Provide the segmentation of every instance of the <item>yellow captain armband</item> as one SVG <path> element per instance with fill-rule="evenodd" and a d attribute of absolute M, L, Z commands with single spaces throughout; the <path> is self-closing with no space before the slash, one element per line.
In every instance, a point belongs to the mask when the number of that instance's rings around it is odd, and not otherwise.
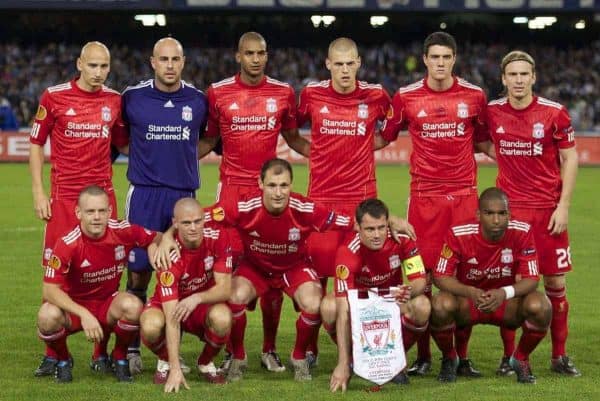
<path fill-rule="evenodd" d="M 405 274 L 408 276 L 420 273 L 425 273 L 425 268 L 422 259 L 420 255 L 416 255 L 403 261 L 403 266 Z"/>

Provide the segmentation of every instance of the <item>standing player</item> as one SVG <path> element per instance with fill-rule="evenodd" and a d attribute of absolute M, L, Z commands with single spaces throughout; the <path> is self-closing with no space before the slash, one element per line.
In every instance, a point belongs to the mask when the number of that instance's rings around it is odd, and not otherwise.
<path fill-rule="evenodd" d="M 206 123 L 207 101 L 203 93 L 181 79 L 185 61 L 182 45 L 176 39 L 168 37 L 156 41 L 150 61 L 155 74 L 154 78 L 128 88 L 123 92 L 123 117 L 129 131 L 129 163 L 127 176 L 131 184 L 127 198 L 126 211 L 127 218 L 132 222 L 157 231 L 164 231 L 170 226 L 175 202 L 183 197 L 193 197 L 200 184 L 198 170 L 198 141 Z M 146 252 L 142 249 L 134 249 L 129 260 L 128 291 L 136 295 L 145 303 L 148 283 L 151 277 L 151 269 Z M 142 368 L 138 342 L 130 351 L 129 357 L 132 374 L 138 374 Z"/>
<path fill-rule="evenodd" d="M 378 121 L 383 121 L 390 103 L 389 96 L 382 86 L 356 80 L 356 76 L 361 64 L 361 60 L 356 43 L 351 39 L 342 37 L 335 40 L 329 45 L 326 67 L 331 72 L 331 79 L 310 84 L 301 92 L 298 110 L 298 122 L 300 127 L 309 120 L 311 124 L 310 174 L 309 179 L 308 196 L 326 207 L 333 209 L 345 214 L 352 215 L 360 201 L 377 196 L 374 154 L 374 138 Z M 338 245 L 342 242 L 343 234 L 338 232 L 314 233 L 308 239 L 309 253 L 319 277 L 334 277 L 335 256 Z M 316 363 L 317 343 L 315 338 L 308 357 Z"/>
<path fill-rule="evenodd" d="M 435 32 L 425 39 L 423 49 L 423 61 L 427 68 L 427 77 L 401 89 L 394 95 L 382 133 L 383 139 L 388 142 L 396 139 L 400 130 L 407 128 L 413 144 L 413 150 L 410 161 L 411 184 L 408 208 L 408 219 L 415 229 L 419 248 L 428 273 L 428 285 L 425 293 L 431 298 L 431 272 L 437 261 L 445 233 L 452 224 L 468 219 L 477 208 L 476 165 L 473 152 L 475 143 L 481 140 L 478 136 L 479 116 L 486 106 L 486 96 L 480 88 L 452 75 L 452 71 L 456 60 L 456 42 L 452 36 L 444 32 Z M 431 369 L 431 355 L 428 333 L 418 341 L 418 357 L 407 373 L 413 375 L 424 375 Z M 469 360 L 464 358 L 461 362 L 460 371 L 469 376 L 477 376 L 478 372 L 473 369 Z"/>
<path fill-rule="evenodd" d="M 330 385 L 331 391 L 345 391 L 350 377 L 351 349 L 351 331 L 347 293 L 347 289 L 364 289 L 375 288 L 392 291 L 399 301 L 402 324 L 402 334 L 405 351 L 410 348 L 427 327 L 430 313 L 430 301 L 422 294 L 427 283 L 424 266 L 415 243 L 407 236 L 402 236 L 399 243 L 392 239 L 388 229 L 389 212 L 385 204 L 377 199 L 369 199 L 360 203 L 355 214 L 355 229 L 358 233 L 348 233 L 343 245 L 338 250 L 336 258 L 336 270 L 335 297 L 330 293 L 322 301 L 322 318 L 331 326 L 337 326 L 338 363 L 331 376 Z M 408 384 L 408 377 L 402 372 L 392 380 L 399 384 Z M 401 265 L 406 275 L 410 285 L 403 285 Z M 323 310 L 334 310 L 333 314 L 326 316 Z M 393 291 L 391 287 L 399 287 Z"/>
<path fill-rule="evenodd" d="M 55 376 L 58 382 L 72 382 L 71 362 L 66 342 L 67 335 L 83 330 L 88 340 L 97 343 L 107 339 L 111 331 L 116 335 L 115 347 L 109 359 L 105 355 L 103 361 L 108 366 L 112 365 L 118 381 L 132 381 L 126 356 L 128 345 L 137 335 L 142 304 L 132 295 L 118 291 L 121 275 L 125 267 L 128 252 L 133 246 L 146 247 L 157 242 L 160 238 L 156 233 L 135 225 L 110 219 L 112 212 L 108 194 L 99 186 L 88 186 L 80 193 L 75 213 L 81 224 L 57 241 L 45 270 L 43 289 L 44 302 L 38 314 L 38 327 L 40 337 L 57 356 Z"/>
<path fill-rule="evenodd" d="M 264 162 L 275 157 L 278 138 L 280 133 L 292 149 L 308 158 L 310 144 L 299 135 L 296 123 L 296 105 L 294 92 L 290 85 L 276 80 L 265 75 L 265 69 L 268 57 L 266 41 L 258 32 L 247 32 L 240 37 L 235 60 L 240 64 L 240 73 L 211 85 L 207 92 L 209 105 L 209 119 L 205 136 L 201 141 L 200 157 L 206 155 L 221 137 L 223 154 L 220 167 L 220 180 L 217 190 L 217 202 L 226 207 L 234 207 L 242 196 L 255 191 L 261 168 Z M 282 299 L 281 291 L 274 290 L 265 294 L 260 300 L 263 317 L 264 338 L 261 363 L 268 370 L 277 372 L 285 370 L 276 352 L 275 340 L 281 311 Z M 235 248 L 241 248 L 241 244 L 233 244 Z"/>
<path fill-rule="evenodd" d="M 232 319 L 231 312 L 225 303 L 230 297 L 231 283 L 232 259 L 228 242 L 224 237 L 226 231 L 204 227 L 204 211 L 194 198 L 183 198 L 176 202 L 173 214 L 173 225 L 176 230 L 177 244 L 180 250 L 180 256 L 173 256 L 171 268 L 157 273 L 157 283 L 154 295 L 150 300 L 140 318 L 142 337 L 145 343 L 159 358 L 158 367 L 154 377 L 154 383 L 165 384 L 165 392 L 178 391 L 180 385 L 188 387 L 182 372 L 179 360 L 180 330 L 192 333 L 204 340 L 206 344 L 197 361 L 199 373 L 211 383 L 220 384 L 225 382 L 224 376 L 217 372 L 212 360 L 228 339 Z"/>
<path fill-rule="evenodd" d="M 77 65 L 79 77 L 65 83 L 48 88 L 42 95 L 30 136 L 30 153 L 29 164 L 32 180 L 33 202 L 37 217 L 46 221 L 42 261 L 42 266 L 46 267 L 56 241 L 79 222 L 74 213 L 79 193 L 84 187 L 94 184 L 103 188 L 109 196 L 113 219 L 117 212 L 115 196 L 112 184 L 112 168 L 110 158 L 111 141 L 118 146 L 124 146 L 123 139 L 113 134 L 113 130 L 121 124 L 121 101 L 119 93 L 103 85 L 110 70 L 110 54 L 105 45 L 99 42 L 90 42 L 83 46 Z M 51 137 L 51 194 L 48 198 L 43 186 L 44 144 Z M 53 375 L 57 361 L 57 355 L 48 347 L 41 364 L 35 372 L 35 376 Z"/>
<path fill-rule="evenodd" d="M 569 306 L 566 296 L 566 273 L 572 269 L 570 248 L 567 230 L 569 208 L 575 184 L 578 165 L 574 133 L 568 112 L 564 106 L 533 94 L 533 86 L 536 80 L 535 62 L 529 54 L 521 51 L 512 51 L 502 59 L 502 81 L 506 88 L 507 97 L 490 102 L 487 109 L 486 118 L 489 134 L 493 141 L 498 167 L 497 186 L 506 191 L 511 203 L 513 216 L 532 225 L 532 230 L 539 253 L 540 271 L 544 278 L 545 291 L 552 304 L 552 322 L 551 326 L 552 346 L 551 370 L 570 376 L 582 375 L 567 355 L 565 346 L 568 333 L 567 321 Z"/>
<path fill-rule="evenodd" d="M 453 344 L 455 326 L 470 326 L 477 324 L 491 324 L 508 327 L 514 330 L 521 325 L 523 333 L 517 347 L 510 360 L 510 366 L 516 371 L 518 383 L 536 383 L 529 364 L 529 356 L 546 334 L 551 318 L 551 306 L 546 297 L 536 289 L 539 278 L 537 256 L 532 230 L 528 224 L 511 219 L 507 195 L 499 188 L 489 188 L 481 194 L 476 221 L 452 227 L 448 232 L 434 275 L 435 284 L 441 291 L 433 298 L 431 323 L 432 335 L 443 354 L 442 367 L 437 380 L 444 382 L 456 381 L 457 354 Z"/>

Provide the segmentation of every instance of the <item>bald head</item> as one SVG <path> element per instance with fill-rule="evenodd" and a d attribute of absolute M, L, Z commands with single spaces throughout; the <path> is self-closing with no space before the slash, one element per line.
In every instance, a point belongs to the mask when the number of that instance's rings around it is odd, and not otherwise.
<path fill-rule="evenodd" d="M 153 56 L 156 57 L 165 49 L 172 49 L 179 53 L 183 57 L 183 48 L 181 44 L 177 39 L 170 37 L 166 37 L 157 41 L 154 46 L 153 51 Z"/>
<path fill-rule="evenodd" d="M 175 203 L 174 210 L 174 219 L 179 219 L 183 215 L 187 213 L 193 212 L 202 212 L 202 207 L 196 199 L 192 198 L 182 198 Z"/>
<path fill-rule="evenodd" d="M 351 38 L 341 37 L 337 39 L 330 43 L 328 50 L 328 57 L 331 58 L 333 52 L 340 52 L 344 53 L 349 52 L 354 52 L 357 57 L 358 55 L 358 49 L 356 44 Z"/>
<path fill-rule="evenodd" d="M 196 199 L 192 198 L 182 198 L 176 202 L 174 208 L 173 225 L 177 230 L 179 240 L 180 239 L 183 246 L 188 249 L 195 249 L 199 247 L 203 239 L 204 217 L 204 211 Z"/>
<path fill-rule="evenodd" d="M 240 38 L 238 42 L 238 52 L 241 52 L 246 42 L 259 42 L 264 48 L 266 51 L 266 41 L 263 36 L 259 33 L 251 31 L 252 32 L 247 32 L 243 34 Z"/>
<path fill-rule="evenodd" d="M 100 42 L 94 41 L 86 43 L 82 48 L 80 55 L 77 60 L 77 68 L 80 73 L 80 78 L 76 81 L 79 88 L 85 91 L 92 92 L 100 90 L 106 79 L 110 70 L 110 54 L 108 48 Z"/>
<path fill-rule="evenodd" d="M 90 57 L 97 54 L 102 55 L 110 59 L 110 53 L 107 47 L 102 43 L 98 41 L 92 41 L 86 43 L 82 48 L 80 54 L 80 58 L 83 59 Z"/>

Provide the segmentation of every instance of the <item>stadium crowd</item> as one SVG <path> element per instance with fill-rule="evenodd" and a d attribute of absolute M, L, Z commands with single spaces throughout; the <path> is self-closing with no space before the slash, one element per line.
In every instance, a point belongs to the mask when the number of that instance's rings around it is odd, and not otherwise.
<path fill-rule="evenodd" d="M 600 99 L 595 95 L 600 89 L 600 41 L 596 40 L 583 48 L 561 48 L 531 44 L 521 47 L 539 61 L 537 87 L 541 89 L 540 95 L 567 105 L 575 127 L 578 131 L 587 130 L 600 130 Z M 30 125 L 40 95 L 45 88 L 57 82 L 63 82 L 77 75 L 72 61 L 79 53 L 80 45 L 67 45 L 63 43 L 23 46 L 12 43 L 0 43 L 0 95 L 10 102 L 21 126 Z M 381 45 L 359 49 L 363 60 L 363 67 L 359 73 L 359 79 L 382 83 L 391 95 L 399 87 L 415 81 L 424 75 L 424 68 L 420 59 L 422 44 L 416 41 L 405 46 L 389 42 Z M 323 61 L 326 56 L 324 47 L 312 48 L 270 48 L 269 55 L 268 74 L 292 85 L 298 93 L 307 81 L 325 79 L 329 76 Z M 502 88 L 498 63 L 510 46 L 503 44 L 491 45 L 465 42 L 461 44 L 460 53 L 455 70 L 456 74 L 484 88 L 490 99 L 497 97 Z M 203 48 L 187 46 L 186 50 L 187 64 L 184 79 L 201 89 L 206 89 L 210 84 L 234 73 L 238 66 L 230 48 Z M 120 44 L 111 46 L 112 59 L 111 70 L 107 84 L 111 87 L 121 91 L 138 77 L 145 77 L 152 73 L 146 52 L 136 48 Z"/>

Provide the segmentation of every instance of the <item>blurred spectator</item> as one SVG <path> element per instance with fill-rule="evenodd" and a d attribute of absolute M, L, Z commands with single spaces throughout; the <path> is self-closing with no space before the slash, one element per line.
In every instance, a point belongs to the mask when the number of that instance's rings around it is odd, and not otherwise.
<path fill-rule="evenodd" d="M 5 130 L 17 130 L 19 127 L 16 116 L 8 100 L 2 97 L 0 100 L 0 131 Z"/>

